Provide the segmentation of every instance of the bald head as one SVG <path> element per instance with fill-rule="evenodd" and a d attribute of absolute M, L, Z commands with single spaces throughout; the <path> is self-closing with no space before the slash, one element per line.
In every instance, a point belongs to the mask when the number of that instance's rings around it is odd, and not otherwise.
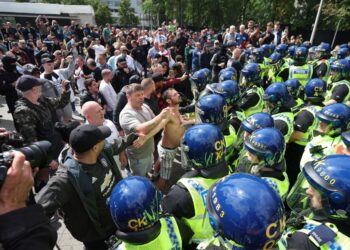
<path fill-rule="evenodd" d="M 82 107 L 82 113 L 84 117 L 85 117 L 89 124 L 96 126 L 102 126 L 104 121 L 104 110 L 97 102 L 93 101 L 89 101 L 89 102 L 84 103 Z"/>

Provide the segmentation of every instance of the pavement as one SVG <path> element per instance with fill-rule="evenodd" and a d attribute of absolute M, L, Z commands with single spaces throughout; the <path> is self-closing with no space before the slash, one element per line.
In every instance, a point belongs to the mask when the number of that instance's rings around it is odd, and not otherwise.
<path fill-rule="evenodd" d="M 53 249 L 58 250 L 79 250 L 84 249 L 82 243 L 78 241 L 73 237 L 65 226 L 62 219 L 59 219 L 57 215 L 51 219 L 53 227 L 57 229 L 58 237 L 56 247 Z M 0 115 L 2 116 L 0 119 L 0 127 L 3 127 L 11 131 L 15 130 L 13 123 L 12 115 L 7 112 L 8 110 L 4 97 L 0 96 Z M 180 152 L 178 152 L 175 159 L 169 187 L 173 184 L 177 182 L 177 181 L 185 172 L 181 167 L 181 161 Z M 81 111 L 80 107 L 78 104 L 76 107 L 79 112 Z M 78 120 L 81 120 L 81 118 L 74 116 L 72 117 Z M 123 172 L 123 177 L 125 177 L 124 174 Z"/>

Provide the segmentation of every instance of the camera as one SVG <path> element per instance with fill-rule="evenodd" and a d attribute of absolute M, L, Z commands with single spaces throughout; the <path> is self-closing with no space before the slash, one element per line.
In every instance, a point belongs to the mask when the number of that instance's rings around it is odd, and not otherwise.
<path fill-rule="evenodd" d="M 31 144 L 27 146 L 21 148 L 17 148 L 16 151 L 22 152 L 25 156 L 26 160 L 29 161 L 32 167 L 39 167 L 40 169 L 46 167 L 50 163 L 51 159 L 50 154 L 49 156 L 49 151 L 51 147 L 51 143 L 47 141 L 39 141 Z M 8 168 L 11 166 L 13 159 L 12 150 L 11 150 L 0 153 L 0 188 L 3 183 L 6 177 Z"/>
<path fill-rule="evenodd" d="M 318 145 L 313 147 L 312 147 L 308 150 L 311 152 L 309 153 L 313 155 L 316 154 L 320 154 L 324 152 L 322 151 L 326 148 L 321 146 L 322 145 Z"/>
<path fill-rule="evenodd" d="M 22 136 L 18 133 L 14 131 L 10 131 L 12 132 L 9 132 L 8 136 L 6 136 L 0 137 L 1 152 L 4 151 L 6 151 L 14 148 L 23 147 L 24 140 Z"/>

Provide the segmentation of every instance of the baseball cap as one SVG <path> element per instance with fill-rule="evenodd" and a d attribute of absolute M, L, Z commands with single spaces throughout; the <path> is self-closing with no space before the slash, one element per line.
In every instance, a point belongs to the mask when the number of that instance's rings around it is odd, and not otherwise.
<path fill-rule="evenodd" d="M 50 55 L 46 54 L 43 54 L 41 58 L 41 64 L 50 63 L 54 62 L 54 57 Z"/>
<path fill-rule="evenodd" d="M 102 126 L 96 127 L 92 125 L 88 124 L 84 124 L 74 129 L 71 133 L 69 139 L 70 144 L 73 149 L 76 153 L 83 153 L 89 151 L 93 146 L 97 144 L 111 135 L 111 130 L 106 126 Z"/>
<path fill-rule="evenodd" d="M 41 79 L 34 77 L 30 75 L 23 75 L 17 80 L 16 84 L 16 88 L 21 91 L 27 91 L 31 89 L 35 86 L 39 86 L 43 84 L 44 81 Z"/>

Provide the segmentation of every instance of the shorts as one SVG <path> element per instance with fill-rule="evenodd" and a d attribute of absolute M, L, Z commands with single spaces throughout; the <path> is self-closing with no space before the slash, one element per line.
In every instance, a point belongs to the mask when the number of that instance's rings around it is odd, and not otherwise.
<path fill-rule="evenodd" d="M 131 172 L 133 176 L 143 176 L 145 177 L 147 173 L 151 171 L 153 164 L 153 154 L 151 154 L 151 155 L 144 158 L 138 159 L 133 159 L 133 158 L 128 156 L 128 161 Z"/>
<path fill-rule="evenodd" d="M 177 148 L 171 149 L 165 148 L 160 145 L 160 143 L 159 142 L 157 146 L 160 164 L 160 177 L 165 180 L 169 180 L 170 178 L 172 168 L 175 157 L 177 152 Z"/>

